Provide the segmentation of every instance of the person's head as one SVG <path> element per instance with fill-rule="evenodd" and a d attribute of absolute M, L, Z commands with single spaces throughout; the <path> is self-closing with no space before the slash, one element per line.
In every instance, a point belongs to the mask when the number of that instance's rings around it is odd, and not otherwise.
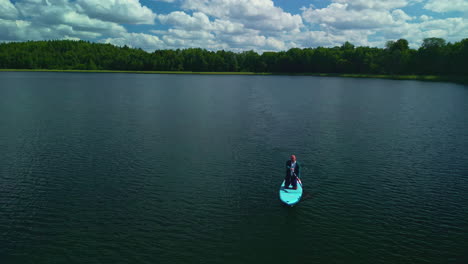
<path fill-rule="evenodd" d="M 292 162 L 295 162 L 296 160 L 296 156 L 295 155 L 291 155 L 290 159 L 291 159 Z"/>

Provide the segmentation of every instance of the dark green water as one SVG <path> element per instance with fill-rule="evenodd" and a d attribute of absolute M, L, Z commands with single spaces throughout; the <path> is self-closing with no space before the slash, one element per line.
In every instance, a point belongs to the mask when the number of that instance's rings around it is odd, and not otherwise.
<path fill-rule="evenodd" d="M 0 263 L 285 263 L 450 263 L 467 263 L 468 235 L 468 87 L 453 84 L 410 81 L 273 76 L 212 76 L 55 73 L 0 73 Z M 303 166 L 304 199 L 294 208 L 283 207 L 278 199 L 278 189 L 283 177 L 284 162 L 294 152 Z"/>

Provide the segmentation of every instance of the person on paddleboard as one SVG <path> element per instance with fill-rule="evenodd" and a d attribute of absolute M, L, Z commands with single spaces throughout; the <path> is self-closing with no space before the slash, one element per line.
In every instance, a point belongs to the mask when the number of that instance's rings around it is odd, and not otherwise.
<path fill-rule="evenodd" d="M 292 189 L 296 190 L 297 188 L 297 178 L 299 177 L 300 167 L 298 163 L 296 161 L 296 157 L 295 155 L 291 155 L 290 159 L 286 163 L 286 169 L 285 186 L 286 190 L 291 185 L 292 185 Z"/>

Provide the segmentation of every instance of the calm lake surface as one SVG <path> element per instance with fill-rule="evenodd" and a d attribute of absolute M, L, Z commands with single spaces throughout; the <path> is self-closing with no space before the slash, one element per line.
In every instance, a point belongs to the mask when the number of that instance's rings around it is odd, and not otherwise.
<path fill-rule="evenodd" d="M 0 76 L 0 263 L 286 263 L 440 263 L 468 263 L 468 183 L 468 87 L 454 84 L 369 79 L 271 76 L 221 76 L 2 72 Z M 303 167 L 304 198 L 293 208 L 284 207 L 278 199 L 278 189 L 283 179 L 284 163 L 290 154 L 296 154 Z"/>

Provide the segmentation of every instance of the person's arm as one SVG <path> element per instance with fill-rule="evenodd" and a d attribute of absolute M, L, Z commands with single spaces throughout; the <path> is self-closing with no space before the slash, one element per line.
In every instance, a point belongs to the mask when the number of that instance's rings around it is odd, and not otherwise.
<path fill-rule="evenodd" d="M 300 175 L 300 166 L 298 162 L 296 162 L 296 167 L 297 171 L 296 175 L 299 179 Z"/>

